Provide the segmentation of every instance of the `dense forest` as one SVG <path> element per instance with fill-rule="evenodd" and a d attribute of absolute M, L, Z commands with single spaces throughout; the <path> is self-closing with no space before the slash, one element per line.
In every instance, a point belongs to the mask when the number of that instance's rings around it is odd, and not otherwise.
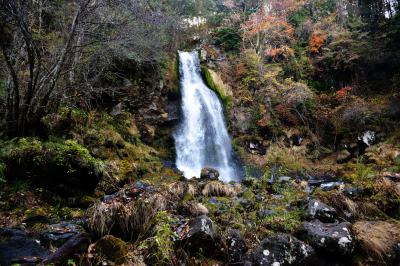
<path fill-rule="evenodd" d="M 339 265 L 400 265 L 400 0 L 0 0 L 0 266 L 17 265 Z M 187 116 L 185 106 L 184 80 L 185 70 L 180 51 L 196 51 L 191 76 L 197 74 L 219 100 L 233 152 L 229 157 L 237 166 L 238 178 L 222 179 L 218 170 L 206 164 L 197 177 L 189 178 L 177 162 L 179 155 L 178 135 Z M 188 138 L 189 151 L 203 152 L 211 161 L 222 148 L 204 149 L 193 144 Z M 198 123 L 197 133 L 209 141 L 221 127 L 204 132 Z M 212 123 L 207 116 L 201 123 Z"/>

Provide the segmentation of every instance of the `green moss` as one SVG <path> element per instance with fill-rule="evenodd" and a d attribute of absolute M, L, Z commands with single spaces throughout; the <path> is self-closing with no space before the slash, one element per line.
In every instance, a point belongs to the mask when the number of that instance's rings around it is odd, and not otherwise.
<path fill-rule="evenodd" d="M 79 195 L 79 193 L 84 191 L 88 192 L 93 191 L 98 182 L 104 174 L 104 164 L 100 161 L 91 156 L 88 150 L 74 140 L 55 140 L 44 142 L 34 138 L 23 138 L 10 141 L 0 152 L 1 159 L 5 162 L 7 169 L 7 178 L 14 181 L 21 180 L 31 180 L 33 185 L 50 189 L 52 191 L 58 191 L 65 195 Z"/>
<path fill-rule="evenodd" d="M 231 98 L 227 95 L 224 92 L 214 81 L 207 67 L 203 66 L 201 66 L 202 74 L 202 76 L 204 80 L 208 87 L 214 91 L 220 99 L 225 107 L 228 107 L 231 101 Z"/>
<path fill-rule="evenodd" d="M 281 207 L 276 207 L 278 208 L 273 209 L 273 215 L 268 216 L 262 220 L 261 224 L 275 231 L 280 231 L 290 233 L 294 233 L 298 228 L 301 222 L 302 213 L 304 213 L 299 209 L 297 209 L 289 211 Z"/>
<path fill-rule="evenodd" d="M 95 246 L 96 252 L 98 252 L 101 257 L 104 257 L 109 260 L 118 264 L 121 264 L 125 262 L 127 257 L 128 251 L 126 243 L 122 240 L 111 235 L 106 235 L 97 242 L 96 242 Z"/>
<path fill-rule="evenodd" d="M 3 183 L 7 182 L 6 181 L 6 166 L 1 160 L 0 163 L 0 184 Z"/>

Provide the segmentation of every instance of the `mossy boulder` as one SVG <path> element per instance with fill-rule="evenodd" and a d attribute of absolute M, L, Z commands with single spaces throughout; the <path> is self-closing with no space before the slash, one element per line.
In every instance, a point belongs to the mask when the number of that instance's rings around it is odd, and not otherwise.
<path fill-rule="evenodd" d="M 126 261 L 128 250 L 127 251 L 127 246 L 125 242 L 119 238 L 115 237 L 111 235 L 106 235 L 95 243 L 94 248 L 96 252 L 100 257 L 104 257 L 108 260 L 109 260 L 118 264 L 122 264 Z"/>
<path fill-rule="evenodd" d="M 73 140 L 64 140 L 44 142 L 38 139 L 32 138 L 21 138 L 21 139 L 10 141 L 0 151 L 0 156 L 5 164 L 5 175 L 8 180 L 13 181 L 17 181 L 22 179 L 31 181 L 32 185 L 45 188 L 64 196 L 76 196 L 76 192 L 92 193 L 100 180 L 104 174 L 103 166 L 102 162 L 92 157 L 87 149 Z"/>

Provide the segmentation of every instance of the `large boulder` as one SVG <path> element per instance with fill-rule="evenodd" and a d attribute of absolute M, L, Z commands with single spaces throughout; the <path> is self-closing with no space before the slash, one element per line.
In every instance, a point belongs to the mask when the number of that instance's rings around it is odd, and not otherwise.
<path fill-rule="evenodd" d="M 221 239 L 212 220 L 206 216 L 202 215 L 191 219 L 186 224 L 179 228 L 177 232 L 178 238 L 178 244 L 184 248 L 188 253 L 192 255 L 201 254 L 209 258 L 216 258 L 221 257 Z"/>
<path fill-rule="evenodd" d="M 230 230 L 228 235 L 226 239 L 227 252 L 228 256 L 228 262 L 233 264 L 236 263 L 240 263 L 244 260 L 245 256 L 246 253 L 248 249 L 246 244 L 238 230 Z"/>
<path fill-rule="evenodd" d="M 263 240 L 255 251 L 253 255 L 253 261 L 255 265 L 271 265 L 275 266 L 280 265 L 280 266 L 287 265 L 308 265 L 312 264 L 315 258 L 315 253 L 313 248 L 307 244 L 288 234 L 280 233 L 274 236 L 270 237 Z"/>
<path fill-rule="evenodd" d="M 0 265 L 5 266 L 16 264 L 27 264 L 34 265 L 42 260 L 51 253 L 39 245 L 40 241 L 29 237 L 25 232 L 16 229 L 0 228 Z"/>
<path fill-rule="evenodd" d="M 43 261 L 43 265 L 61 265 L 69 259 L 78 259 L 80 254 L 86 252 L 90 243 L 90 237 L 85 233 L 80 233 L 72 237 L 53 253 L 46 257 Z"/>
<path fill-rule="evenodd" d="M 336 224 L 331 224 L 323 223 L 317 220 L 310 222 L 303 222 L 300 227 L 299 232 L 299 238 L 306 242 L 312 246 L 317 250 L 323 253 L 332 255 L 337 256 L 349 256 L 353 254 L 354 248 L 354 241 L 351 232 L 351 224 L 347 222 L 340 223 Z"/>
<path fill-rule="evenodd" d="M 307 209 L 306 212 L 306 218 L 309 220 L 313 220 L 318 219 L 325 222 L 334 222 L 337 215 L 337 213 L 335 209 L 334 208 L 327 205 L 320 201 L 315 199 L 311 199 L 308 203 Z"/>

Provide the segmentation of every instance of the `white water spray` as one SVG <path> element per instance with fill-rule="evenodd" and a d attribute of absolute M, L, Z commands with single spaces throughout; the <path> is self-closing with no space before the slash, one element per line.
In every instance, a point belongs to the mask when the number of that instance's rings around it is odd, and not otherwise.
<path fill-rule="evenodd" d="M 182 104 L 183 118 L 175 135 L 174 134 L 177 155 L 176 160 L 177 168 L 183 172 L 186 178 L 199 177 L 202 168 L 206 167 L 213 168 L 219 171 L 220 175 L 220 179 L 226 182 L 239 179 L 234 161 L 233 163 L 231 141 L 225 125 L 223 113 L 223 107 L 216 94 L 206 86 L 201 76 L 197 51 L 193 52 L 179 52 Z"/>

